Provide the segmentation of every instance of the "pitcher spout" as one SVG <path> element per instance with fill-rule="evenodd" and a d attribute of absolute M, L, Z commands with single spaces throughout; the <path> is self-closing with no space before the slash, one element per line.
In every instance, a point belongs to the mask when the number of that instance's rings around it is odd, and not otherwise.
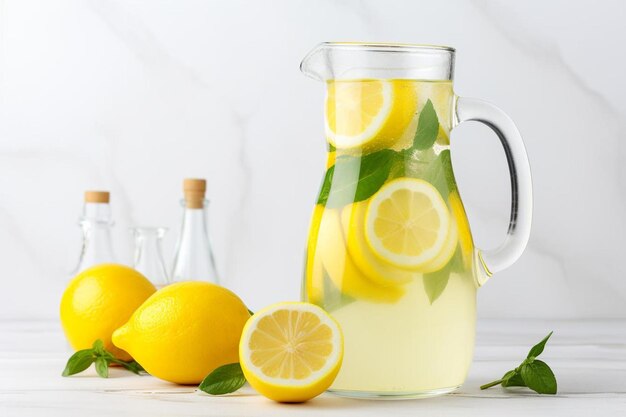
<path fill-rule="evenodd" d="M 320 81 L 322 81 L 330 78 L 328 68 L 328 61 L 327 57 L 328 53 L 327 43 L 320 43 L 304 57 L 300 64 L 300 69 L 302 73 L 311 78 Z"/>
<path fill-rule="evenodd" d="M 453 75 L 454 59 L 454 48 L 443 46 L 385 43 L 329 42 L 325 42 L 318 45 L 308 53 L 301 63 L 300 68 L 304 74 L 314 79 L 322 81 L 334 80 L 379 79 L 443 80 L 451 80 Z"/>

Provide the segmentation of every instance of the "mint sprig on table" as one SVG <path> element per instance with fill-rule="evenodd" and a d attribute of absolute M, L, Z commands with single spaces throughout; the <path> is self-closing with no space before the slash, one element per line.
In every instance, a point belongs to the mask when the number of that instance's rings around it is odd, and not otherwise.
<path fill-rule="evenodd" d="M 102 340 L 98 339 L 93 343 L 92 348 L 80 350 L 76 352 L 70 357 L 61 375 L 65 377 L 80 373 L 87 369 L 95 362 L 95 368 L 98 375 L 103 378 L 108 378 L 108 366 L 113 363 L 120 365 L 126 369 L 136 374 L 140 374 L 144 369 L 135 361 L 125 361 L 118 359 L 111 353 L 105 349 Z"/>
<path fill-rule="evenodd" d="M 543 340 L 531 348 L 525 360 L 516 368 L 505 373 L 501 379 L 489 383 L 481 386 L 480 389 L 483 390 L 498 385 L 505 387 L 510 387 L 514 386 L 527 387 L 540 394 L 557 394 L 557 382 L 554 374 L 548 365 L 543 361 L 536 359 L 543 351 L 548 340 L 554 332 L 550 332 Z"/>
<path fill-rule="evenodd" d="M 222 395 L 234 392 L 240 388 L 247 382 L 239 363 L 231 363 L 217 368 L 208 375 L 201 383 L 198 388 L 202 391 L 212 395 Z"/>

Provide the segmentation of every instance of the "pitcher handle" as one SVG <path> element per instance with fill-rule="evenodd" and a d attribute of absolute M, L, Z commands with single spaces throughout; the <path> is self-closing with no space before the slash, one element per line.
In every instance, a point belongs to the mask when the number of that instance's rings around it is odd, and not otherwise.
<path fill-rule="evenodd" d="M 531 230 L 533 201 L 532 192 L 532 181 L 530 167 L 525 147 L 519 131 L 510 117 L 499 108 L 487 102 L 476 99 L 458 97 L 456 101 L 455 111 L 456 119 L 455 125 L 467 121 L 478 121 L 490 127 L 498 136 L 506 154 L 510 174 L 512 198 L 510 219 L 507 234 L 503 242 L 497 248 L 488 250 L 478 250 L 478 257 L 488 279 L 493 274 L 509 267 L 521 256 L 528 242 Z"/>

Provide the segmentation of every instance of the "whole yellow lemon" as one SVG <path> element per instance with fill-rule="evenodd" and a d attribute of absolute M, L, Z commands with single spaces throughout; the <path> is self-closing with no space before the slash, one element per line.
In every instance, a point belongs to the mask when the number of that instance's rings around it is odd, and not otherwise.
<path fill-rule="evenodd" d="M 131 360 L 129 354 L 113 345 L 111 339 L 113 331 L 126 322 L 132 314 L 156 289 L 150 281 L 141 274 L 133 269 L 122 265 L 112 264 L 101 264 L 88 269 L 80 273 L 70 282 L 61 299 L 60 311 L 61 323 L 68 341 L 75 350 L 90 348 L 95 340 L 100 339 L 104 342 L 105 348 L 121 360 Z"/>
<path fill-rule="evenodd" d="M 113 343 L 118 347 L 128 352 L 152 375 L 164 380 L 180 384 L 197 384 L 216 368 L 223 365 L 239 361 L 238 346 L 242 330 L 250 315 L 244 303 L 232 292 L 220 286 L 205 282 L 194 281 L 172 284 L 158 291 L 135 311 L 128 322 L 113 333 Z"/>

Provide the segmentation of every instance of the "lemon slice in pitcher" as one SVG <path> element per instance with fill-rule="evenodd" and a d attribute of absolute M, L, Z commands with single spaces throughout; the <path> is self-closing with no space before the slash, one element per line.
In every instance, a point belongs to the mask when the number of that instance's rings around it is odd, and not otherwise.
<path fill-rule="evenodd" d="M 340 368 L 343 356 L 343 337 L 338 324 L 330 315 L 316 305 L 300 302 L 285 302 L 272 305 L 254 314 L 245 325 L 241 336 L 239 353 L 241 366 L 247 380 L 258 392 L 271 399 L 281 402 L 302 402 L 317 396 L 332 384 Z"/>
<path fill-rule="evenodd" d="M 430 262 L 452 254 L 443 254 L 444 251 L 454 251 L 454 246 L 446 245 L 451 226 L 451 218 L 446 204 L 436 188 L 424 180 L 411 178 L 400 178 L 387 183 L 372 197 L 367 209 L 365 221 L 365 232 L 367 241 L 375 254 L 383 260 L 396 266 L 413 270 L 428 269 Z"/>
<path fill-rule="evenodd" d="M 417 96 L 414 83 L 406 80 L 336 80 L 328 83 L 325 107 L 326 133 L 329 143 L 339 150 L 348 150 L 356 148 L 365 148 L 372 151 L 392 146 L 401 137 L 417 110 Z"/>

